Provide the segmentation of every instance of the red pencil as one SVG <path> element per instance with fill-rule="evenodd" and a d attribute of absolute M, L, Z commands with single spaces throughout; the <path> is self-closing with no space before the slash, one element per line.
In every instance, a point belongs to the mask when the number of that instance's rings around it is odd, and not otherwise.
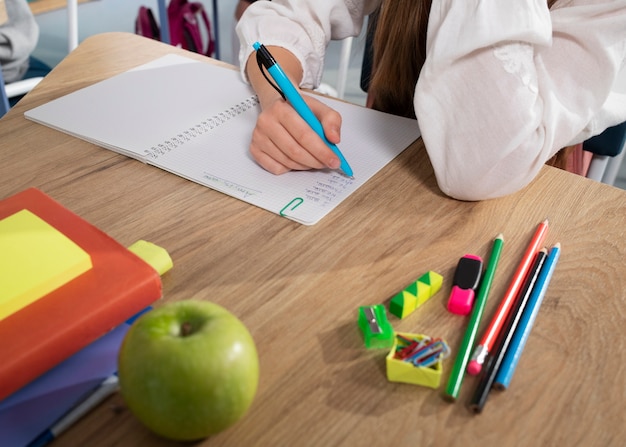
<path fill-rule="evenodd" d="M 487 356 L 492 349 L 498 335 L 501 330 L 514 303 L 517 294 L 524 281 L 526 275 L 532 264 L 533 258 L 542 245 L 548 230 L 548 221 L 546 218 L 537 228 L 519 264 L 511 282 L 497 310 L 480 342 L 474 351 L 472 358 L 467 367 L 467 372 L 472 375 L 479 374 Z"/>

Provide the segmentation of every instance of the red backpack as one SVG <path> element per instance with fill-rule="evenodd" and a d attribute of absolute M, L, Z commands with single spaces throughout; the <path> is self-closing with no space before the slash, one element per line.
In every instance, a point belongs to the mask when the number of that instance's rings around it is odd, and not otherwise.
<path fill-rule="evenodd" d="M 206 11 L 201 3 L 184 0 L 170 0 L 167 10 L 171 44 L 191 51 L 209 56 L 213 55 L 215 48 L 215 42 L 211 32 L 210 22 Z M 141 5 L 135 23 L 135 33 L 139 35 L 157 40 L 161 40 L 160 28 L 151 9 Z"/>

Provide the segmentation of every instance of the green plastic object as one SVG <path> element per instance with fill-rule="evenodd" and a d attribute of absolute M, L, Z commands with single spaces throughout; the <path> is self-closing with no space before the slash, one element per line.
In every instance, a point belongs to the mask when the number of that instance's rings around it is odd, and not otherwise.
<path fill-rule="evenodd" d="M 363 306 L 359 307 L 358 325 L 363 333 L 366 348 L 371 349 L 377 349 L 390 348 L 394 342 L 394 333 L 393 328 L 388 320 L 384 304 L 377 305 Z"/>
<path fill-rule="evenodd" d="M 390 313 L 402 319 L 414 312 L 418 308 L 427 301 L 440 290 L 443 282 L 443 277 L 439 274 L 433 271 L 429 271 L 424 274 L 414 282 L 408 285 L 408 286 L 390 299 L 389 308 Z"/>

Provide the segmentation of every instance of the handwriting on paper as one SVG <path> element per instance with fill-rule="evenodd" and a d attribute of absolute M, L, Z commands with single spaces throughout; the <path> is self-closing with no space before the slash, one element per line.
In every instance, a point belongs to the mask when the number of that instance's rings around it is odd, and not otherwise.
<path fill-rule="evenodd" d="M 205 181 L 209 184 L 213 186 L 217 189 L 222 191 L 225 189 L 234 195 L 241 198 L 246 199 L 261 194 L 261 191 L 250 188 L 217 176 L 211 174 L 207 172 L 204 172 L 203 177 Z"/>
<path fill-rule="evenodd" d="M 325 179 L 316 181 L 312 186 L 308 187 L 305 191 L 305 199 L 313 201 L 323 207 L 330 205 L 338 198 L 343 196 L 345 192 L 352 184 L 354 180 L 339 174 L 334 174 Z"/>

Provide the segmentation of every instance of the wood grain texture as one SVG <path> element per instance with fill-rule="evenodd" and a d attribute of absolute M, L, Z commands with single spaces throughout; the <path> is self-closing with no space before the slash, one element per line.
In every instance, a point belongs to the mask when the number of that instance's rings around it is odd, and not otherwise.
<path fill-rule="evenodd" d="M 23 111 L 168 53 L 180 53 L 212 63 L 216 61 L 130 34 L 112 33 L 88 38 L 0 121 L 0 199 L 34 185 L 126 245 L 143 238 L 167 248 L 174 261 L 174 268 L 164 276 L 164 302 L 193 298 L 211 300 L 228 308 L 246 324 L 257 343 L 261 367 L 260 388 L 248 415 L 231 429 L 197 444 L 228 446 L 423 446 L 510 445 L 521 446 L 624 445 L 626 404 L 626 324 L 626 192 L 548 167 L 524 190 L 504 198 L 475 203 L 450 200 L 440 192 L 421 141 L 416 142 L 319 223 L 308 228 L 155 168 L 26 120 Z M 358 306 L 383 302 L 429 269 L 444 275 L 443 289 L 415 313 L 402 321 L 389 317 L 396 330 L 444 337 L 456 353 L 468 320 L 445 310 L 456 261 L 466 253 L 488 256 L 493 238 L 502 231 L 506 240 L 479 334 L 491 317 L 537 224 L 547 217 L 551 223 L 546 245 L 561 242 L 564 251 L 509 390 L 491 395 L 481 416 L 472 415 L 466 407 L 478 380 L 466 377 L 458 402 L 451 404 L 441 398 L 453 359 L 446 360 L 441 391 L 385 381 L 384 352 L 366 350 L 356 322 Z M 128 412 L 119 394 L 112 397 L 54 442 L 56 446 L 175 446 L 149 432 Z"/>
<path fill-rule="evenodd" d="M 35 15 L 44 13 L 67 7 L 67 0 L 35 0 L 28 3 L 33 14 Z M 95 1 L 93 0 L 77 0 L 77 4 L 85 3 L 89 1 Z"/>

